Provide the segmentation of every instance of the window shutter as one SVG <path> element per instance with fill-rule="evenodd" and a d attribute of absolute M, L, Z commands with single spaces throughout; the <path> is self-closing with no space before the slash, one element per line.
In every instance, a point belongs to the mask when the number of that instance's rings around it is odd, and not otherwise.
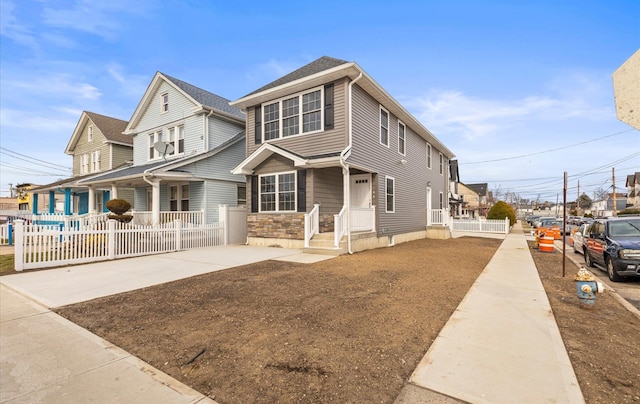
<path fill-rule="evenodd" d="M 324 97 L 325 95 L 324 106 L 324 124 L 325 130 L 333 129 L 334 125 L 334 87 L 333 83 L 331 84 L 325 85 L 324 90 L 325 90 Z"/>
<path fill-rule="evenodd" d="M 258 197 L 259 193 L 258 176 L 253 175 L 255 176 L 251 176 L 251 213 L 255 213 L 259 211 L 258 206 Z"/>
<path fill-rule="evenodd" d="M 254 136 L 255 144 L 260 144 L 262 139 L 262 111 L 261 106 L 257 106 L 254 108 L 255 112 L 255 131 Z"/>
<path fill-rule="evenodd" d="M 306 212 L 306 170 L 298 170 L 297 173 L 297 212 Z"/>

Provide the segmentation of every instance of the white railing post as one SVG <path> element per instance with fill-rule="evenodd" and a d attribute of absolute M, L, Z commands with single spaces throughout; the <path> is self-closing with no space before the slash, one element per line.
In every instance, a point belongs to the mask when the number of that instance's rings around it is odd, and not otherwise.
<path fill-rule="evenodd" d="M 508 217 L 506 217 L 505 220 L 505 234 L 508 234 L 510 229 L 510 222 Z"/>
<path fill-rule="evenodd" d="M 115 257 L 115 245 L 116 245 L 115 241 L 116 237 L 115 230 L 116 224 L 116 220 L 111 219 L 107 222 L 108 224 L 108 259 L 112 261 Z"/>
<path fill-rule="evenodd" d="M 14 220 L 14 233 L 15 237 L 14 244 L 14 269 L 17 271 L 24 271 L 24 220 Z"/>
<path fill-rule="evenodd" d="M 175 219 L 176 237 L 176 250 L 179 251 L 182 249 L 182 220 L 178 219 L 176 221 Z"/>
<path fill-rule="evenodd" d="M 314 204 L 314 206 L 310 213 L 304 215 L 304 247 L 307 248 L 309 247 L 311 238 L 318 232 L 319 222 L 319 204 Z"/>

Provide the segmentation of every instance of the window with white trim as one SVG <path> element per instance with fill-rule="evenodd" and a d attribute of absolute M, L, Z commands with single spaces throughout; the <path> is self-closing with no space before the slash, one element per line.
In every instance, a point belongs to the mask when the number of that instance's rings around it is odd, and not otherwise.
<path fill-rule="evenodd" d="M 89 156 L 88 154 L 84 154 L 80 156 L 80 175 L 88 174 L 89 172 Z"/>
<path fill-rule="evenodd" d="M 169 207 L 170 211 L 189 211 L 189 184 L 179 184 L 175 185 L 169 185 Z"/>
<path fill-rule="evenodd" d="M 91 153 L 91 171 L 92 173 L 99 172 L 100 170 L 100 165 L 101 155 L 100 150 L 96 150 Z"/>
<path fill-rule="evenodd" d="M 398 121 L 398 152 L 403 155 L 406 155 L 406 126 L 400 121 Z"/>
<path fill-rule="evenodd" d="M 88 142 L 91 142 L 93 139 L 93 125 L 89 125 L 87 131 L 87 138 Z"/>
<path fill-rule="evenodd" d="M 385 185 L 386 207 L 386 212 L 391 213 L 395 212 L 395 178 L 386 176 L 385 179 Z"/>
<path fill-rule="evenodd" d="M 184 153 L 184 125 L 168 128 L 168 143 L 173 146 L 173 151 L 168 155 L 178 155 Z"/>
<path fill-rule="evenodd" d="M 321 131 L 323 126 L 323 88 L 320 87 L 266 104 L 262 104 L 263 122 L 263 141 L 281 138 L 301 134 L 312 133 Z"/>
<path fill-rule="evenodd" d="M 439 209 L 443 209 L 444 207 L 444 196 L 443 192 L 439 192 Z"/>
<path fill-rule="evenodd" d="M 162 139 L 162 131 L 158 131 L 156 132 L 150 133 L 148 136 L 148 151 L 149 149 L 148 159 L 151 160 L 157 159 L 161 157 L 160 153 L 154 148 L 154 144 Z"/>
<path fill-rule="evenodd" d="M 167 93 L 165 93 L 161 95 L 161 106 L 162 104 L 161 111 L 162 113 L 167 112 L 169 108 L 169 94 Z"/>
<path fill-rule="evenodd" d="M 426 159 L 427 167 L 428 169 L 432 169 L 432 149 L 431 145 L 427 143 L 426 154 Z"/>
<path fill-rule="evenodd" d="M 292 212 L 296 210 L 296 172 L 283 173 L 268 175 L 259 176 L 260 206 L 260 212 Z"/>
<path fill-rule="evenodd" d="M 443 175 L 444 171 L 444 158 L 442 153 L 439 153 L 439 174 L 442 175 Z"/>
<path fill-rule="evenodd" d="M 389 114 L 387 110 L 380 106 L 380 143 L 385 146 L 389 147 Z"/>

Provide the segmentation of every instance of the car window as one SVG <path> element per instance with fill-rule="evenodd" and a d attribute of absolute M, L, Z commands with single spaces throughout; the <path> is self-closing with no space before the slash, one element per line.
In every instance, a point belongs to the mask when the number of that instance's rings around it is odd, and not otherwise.
<path fill-rule="evenodd" d="M 636 237 L 640 237 L 640 219 L 634 220 L 633 218 L 628 220 L 619 220 L 613 221 L 609 223 L 609 231 L 611 236 L 619 236 Z"/>

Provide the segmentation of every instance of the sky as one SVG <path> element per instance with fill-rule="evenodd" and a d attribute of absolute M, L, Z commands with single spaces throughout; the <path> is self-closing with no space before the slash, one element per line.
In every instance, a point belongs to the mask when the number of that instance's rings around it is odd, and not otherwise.
<path fill-rule="evenodd" d="M 576 200 L 578 189 L 592 198 L 599 191 L 612 191 L 614 173 L 616 189 L 624 188 L 626 176 L 640 170 L 640 132 L 616 118 L 612 73 L 640 48 L 640 0 L 585 0 L 491 1 L 469 0 L 429 1 L 312 1 L 235 2 L 212 0 L 63 0 L 0 0 L 0 196 L 9 196 L 9 184 L 30 183 L 42 185 L 70 176 L 71 157 L 63 153 L 83 110 L 129 120 L 157 70 L 234 101 L 276 79 L 324 55 L 357 63 L 457 156 L 461 183 L 484 183 L 501 198 L 513 194 L 525 199 L 562 203 L 564 172 L 568 173 L 567 201 Z"/>

